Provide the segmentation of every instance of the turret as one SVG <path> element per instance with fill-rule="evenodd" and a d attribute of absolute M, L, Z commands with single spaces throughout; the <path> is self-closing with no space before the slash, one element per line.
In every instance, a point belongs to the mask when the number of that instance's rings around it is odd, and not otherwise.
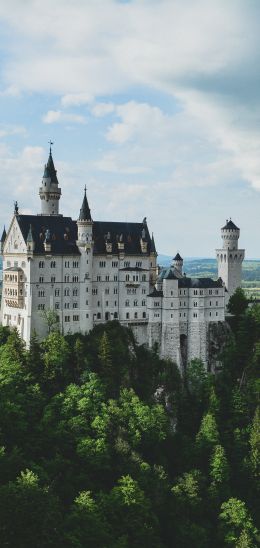
<path fill-rule="evenodd" d="M 181 275 L 182 275 L 183 261 L 183 260 L 179 253 L 177 253 L 175 257 L 173 259 L 172 266 L 174 267 L 175 271 Z"/>
<path fill-rule="evenodd" d="M 217 249 L 216 254 L 218 265 L 218 275 L 223 281 L 227 290 L 226 301 L 227 301 L 237 288 L 241 286 L 242 272 L 242 264 L 245 254 L 245 249 L 238 249 L 238 242 L 240 234 L 240 229 L 235 225 L 231 219 L 226 221 L 225 225 L 221 230 L 221 235 L 223 243 L 222 249 Z"/>
<path fill-rule="evenodd" d="M 45 165 L 43 177 L 41 186 L 39 190 L 39 193 L 41 201 L 41 215 L 59 215 L 59 202 L 61 194 L 61 190 L 58 185 L 57 173 L 54 164 L 52 156 L 52 150 L 50 146 L 49 158 L 46 165 Z"/>
<path fill-rule="evenodd" d="M 6 239 L 7 233 L 6 235 L 5 225 L 3 231 L 1 238 L 0 245 L 0 252 L 2 255 L 3 251 L 4 245 Z"/>
<path fill-rule="evenodd" d="M 88 243 L 88 244 L 92 244 L 92 227 L 93 223 L 89 206 L 86 193 L 86 187 L 85 185 L 83 201 L 80 211 L 79 218 L 77 222 L 78 231 L 78 235 L 77 246 L 83 246 Z"/>

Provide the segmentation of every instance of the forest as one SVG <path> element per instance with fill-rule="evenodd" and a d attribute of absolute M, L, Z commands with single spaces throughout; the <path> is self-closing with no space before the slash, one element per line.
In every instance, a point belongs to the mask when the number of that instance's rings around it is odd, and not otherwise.
<path fill-rule="evenodd" d="M 260 325 L 260 306 L 256 304 L 249 307 L 240 292 L 231 303 L 230 338 L 221 356 L 222 368 L 216 375 L 207 372 L 199 360 L 191 361 L 182 377 L 174 363 L 159 358 L 156 346 L 151 350 L 136 344 L 132 332 L 115 321 L 95 327 L 90 333 L 64 336 L 54 328 L 41 343 L 34 334 L 28 350 L 16 331 L 0 326 L 0 546 L 16 548 L 70 547 L 75 548 L 220 548 L 224 547 L 251 548 L 259 546 L 260 490 L 260 409 L 259 405 Z"/>

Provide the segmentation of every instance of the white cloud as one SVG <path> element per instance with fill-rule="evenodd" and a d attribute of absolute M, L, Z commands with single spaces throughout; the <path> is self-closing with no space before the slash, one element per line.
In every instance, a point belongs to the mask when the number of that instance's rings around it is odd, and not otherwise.
<path fill-rule="evenodd" d="M 102 117 L 107 115 L 115 111 L 115 105 L 112 103 L 97 103 L 92 107 L 91 112 L 92 114 L 97 117 Z"/>
<path fill-rule="evenodd" d="M 62 112 L 61 110 L 49 110 L 43 117 L 42 119 L 45 124 L 50 124 L 58 122 L 69 122 L 79 124 L 84 124 L 86 123 L 86 119 L 84 116 L 76 114 Z"/>
<path fill-rule="evenodd" d="M 86 93 L 77 93 L 73 94 L 68 94 L 64 95 L 61 99 L 61 103 L 63 107 L 78 106 L 79 106 L 91 103 L 93 99 L 93 97 Z"/>
<path fill-rule="evenodd" d="M 0 138 L 13 135 L 20 135 L 18 134 L 25 136 L 27 132 L 26 133 L 26 128 L 22 126 L 18 126 L 12 125 L 8 124 L 10 125 L 0 125 Z"/>

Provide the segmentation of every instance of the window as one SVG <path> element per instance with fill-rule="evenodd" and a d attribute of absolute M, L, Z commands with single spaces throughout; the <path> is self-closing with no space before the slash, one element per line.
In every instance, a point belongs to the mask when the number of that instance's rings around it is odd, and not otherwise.
<path fill-rule="evenodd" d="M 145 320 L 146 316 L 146 312 L 143 312 L 142 315 L 142 316 Z"/>
<path fill-rule="evenodd" d="M 134 314 L 134 318 L 137 319 L 138 318 L 138 314 L 136 311 Z"/>
<path fill-rule="evenodd" d="M 79 281 L 79 277 L 76 275 L 77 276 L 74 276 L 73 275 L 72 280 L 74 283 Z"/>
<path fill-rule="evenodd" d="M 197 313 L 193 313 L 193 317 L 196 318 L 197 318 Z"/>
<path fill-rule="evenodd" d="M 65 302 L 64 304 L 64 308 L 67 309 L 71 308 L 70 307 L 70 303 L 69 302 Z"/>
<path fill-rule="evenodd" d="M 109 275 L 106 275 L 105 278 L 106 281 L 109 281 Z"/>
<path fill-rule="evenodd" d="M 118 317 L 118 315 L 116 311 L 114 314 L 114 319 L 117 319 Z"/>
<path fill-rule="evenodd" d="M 99 275 L 97 275 L 97 281 L 100 282 L 101 280 L 101 276 Z"/>
<path fill-rule="evenodd" d="M 66 282 L 64 283 L 69 282 L 69 275 L 65 275 L 64 278 L 64 282 Z"/>
<path fill-rule="evenodd" d="M 136 263 L 136 267 L 142 267 L 142 262 L 141 261 L 137 261 Z"/>
<path fill-rule="evenodd" d="M 65 288 L 64 291 L 64 296 L 69 296 L 70 295 L 70 291 L 69 288 Z"/>
<path fill-rule="evenodd" d="M 116 275 L 114 275 L 114 281 L 118 281 L 118 276 Z"/>
<path fill-rule="evenodd" d="M 105 268 L 106 266 L 106 261 L 100 261 L 99 264 L 100 269 L 101 268 Z"/>
<path fill-rule="evenodd" d="M 127 312 L 126 315 L 126 319 L 129 319 L 129 312 Z"/>
<path fill-rule="evenodd" d="M 125 302 L 125 306 L 128 307 L 129 307 L 129 300 L 126 300 Z"/>
<path fill-rule="evenodd" d="M 125 280 L 128 281 L 130 280 L 130 278 L 129 274 L 126 274 Z"/>
<path fill-rule="evenodd" d="M 117 301 L 114 301 L 114 305 L 116 308 L 117 304 Z"/>
<path fill-rule="evenodd" d="M 86 304 L 88 307 L 89 302 L 90 301 L 86 300 Z"/>
<path fill-rule="evenodd" d="M 196 307 L 197 307 L 198 303 L 195 301 L 194 303 L 193 301 L 193 306 Z"/>
<path fill-rule="evenodd" d="M 200 295 L 203 295 L 203 290 L 200 290 Z"/>
<path fill-rule="evenodd" d="M 56 266 L 56 261 L 51 261 L 50 263 L 50 267 L 53 268 L 57 267 Z"/>
<path fill-rule="evenodd" d="M 145 306 L 146 302 L 145 300 L 142 300 L 142 306 Z"/>
<path fill-rule="evenodd" d="M 66 316 L 65 315 L 64 320 L 66 323 L 70 322 L 70 316 Z"/>
<path fill-rule="evenodd" d="M 86 317 L 87 318 L 89 318 L 89 314 L 87 312 Z"/>
<path fill-rule="evenodd" d="M 216 301 L 216 306 L 218 306 L 218 301 Z"/>
<path fill-rule="evenodd" d="M 70 262 L 69 261 L 65 261 L 65 268 L 69 268 L 70 264 Z"/>
<path fill-rule="evenodd" d="M 100 307 L 100 301 L 97 301 L 97 306 Z"/>
<path fill-rule="evenodd" d="M 38 310 L 45 310 L 45 304 L 41 303 L 42 304 L 38 304 Z"/>
<path fill-rule="evenodd" d="M 218 295 L 219 293 L 219 291 L 217 290 L 215 290 L 215 295 Z"/>
<path fill-rule="evenodd" d="M 171 302 L 171 307 L 173 307 L 173 302 Z"/>
<path fill-rule="evenodd" d="M 146 280 L 146 276 L 144 273 L 142 276 L 142 281 L 145 282 Z"/>
<path fill-rule="evenodd" d="M 209 305 L 212 306 L 212 301 L 211 302 L 210 300 Z"/>
<path fill-rule="evenodd" d="M 44 290 L 40 290 L 38 293 L 38 297 L 45 297 L 45 291 Z"/>
<path fill-rule="evenodd" d="M 180 296 L 182 294 L 182 290 L 180 290 L 179 292 Z M 173 291 L 171 291 L 171 295 L 173 295 Z"/>
<path fill-rule="evenodd" d="M 86 289 L 86 293 L 88 293 L 89 288 L 87 286 Z"/>
<path fill-rule="evenodd" d="M 44 268 L 44 261 L 39 261 L 39 268 Z"/>
<path fill-rule="evenodd" d="M 79 321 L 79 315 L 73 315 L 73 321 Z"/>
<path fill-rule="evenodd" d="M 118 294 L 118 289 L 116 288 L 114 288 L 114 294 Z"/>
<path fill-rule="evenodd" d="M 79 308 L 78 307 L 78 303 L 77 302 L 73 302 L 73 309 Z"/>
<path fill-rule="evenodd" d="M 125 261 L 124 264 L 125 269 L 126 268 L 130 267 L 130 261 Z"/>
<path fill-rule="evenodd" d="M 134 300 L 134 307 L 137 307 L 138 305 L 138 301 L 136 300 Z"/>
<path fill-rule="evenodd" d="M 55 293 L 54 293 L 56 297 L 59 296 L 60 296 L 60 290 L 59 289 L 55 289 Z"/>
<path fill-rule="evenodd" d="M 77 296 L 78 294 L 78 289 L 74 288 L 73 291 L 73 296 Z"/>
<path fill-rule="evenodd" d="M 99 313 L 101 312 L 97 313 L 97 319 L 101 319 L 101 313 Z"/>
<path fill-rule="evenodd" d="M 105 288 L 105 294 L 109 294 L 109 288 Z"/>
<path fill-rule="evenodd" d="M 60 304 L 61 303 L 57 302 L 55 304 L 55 309 L 59 309 L 60 308 Z"/>
<path fill-rule="evenodd" d="M 109 302 L 107 301 L 106 300 L 105 306 L 108 307 L 109 306 Z"/>
<path fill-rule="evenodd" d="M 216 312 L 216 316 L 218 316 L 218 312 Z"/>
<path fill-rule="evenodd" d="M 39 283 L 43 283 L 44 281 L 44 280 L 43 276 L 40 276 L 39 279 Z"/>
<path fill-rule="evenodd" d="M 160 306 L 160 302 L 159 301 L 155 301 L 154 303 L 154 307 L 159 307 Z"/>
<path fill-rule="evenodd" d="M 97 295 L 98 291 L 97 288 L 93 288 L 92 291 L 92 295 Z"/>
<path fill-rule="evenodd" d="M 79 264 L 79 262 L 77 261 L 73 261 L 73 268 L 78 268 Z"/>
<path fill-rule="evenodd" d="M 54 277 L 53 275 L 51 278 L 51 283 L 55 283 L 56 279 L 55 275 Z"/>
<path fill-rule="evenodd" d="M 144 288 L 142 288 L 142 294 L 146 294 L 146 289 Z"/>
<path fill-rule="evenodd" d="M 209 290 L 209 295 L 212 295 L 212 290 Z"/>
<path fill-rule="evenodd" d="M 112 268 L 117 268 L 118 266 L 118 261 L 112 261 Z"/>
<path fill-rule="evenodd" d="M 194 295 L 197 295 L 198 293 L 198 291 L 196 290 L 194 290 Z"/>

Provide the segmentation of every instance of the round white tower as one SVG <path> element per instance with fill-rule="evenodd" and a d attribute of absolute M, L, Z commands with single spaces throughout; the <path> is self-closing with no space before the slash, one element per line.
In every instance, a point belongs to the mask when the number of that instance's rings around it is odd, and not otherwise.
<path fill-rule="evenodd" d="M 61 194 L 61 190 L 58 185 L 57 173 L 54 164 L 52 156 L 52 151 L 50 146 L 50 149 L 48 161 L 45 167 L 41 186 L 39 190 L 39 193 L 41 201 L 41 215 L 46 215 L 50 216 L 55 215 L 55 216 L 59 215 L 59 202 Z"/>
<path fill-rule="evenodd" d="M 217 249 L 216 254 L 218 265 L 218 276 L 224 281 L 228 293 L 228 299 L 241 284 L 242 264 L 245 254 L 245 249 L 238 249 L 238 241 L 240 234 L 240 229 L 235 225 L 231 219 L 226 221 L 226 225 L 221 230 L 221 235 L 223 243 L 222 249 Z"/>

